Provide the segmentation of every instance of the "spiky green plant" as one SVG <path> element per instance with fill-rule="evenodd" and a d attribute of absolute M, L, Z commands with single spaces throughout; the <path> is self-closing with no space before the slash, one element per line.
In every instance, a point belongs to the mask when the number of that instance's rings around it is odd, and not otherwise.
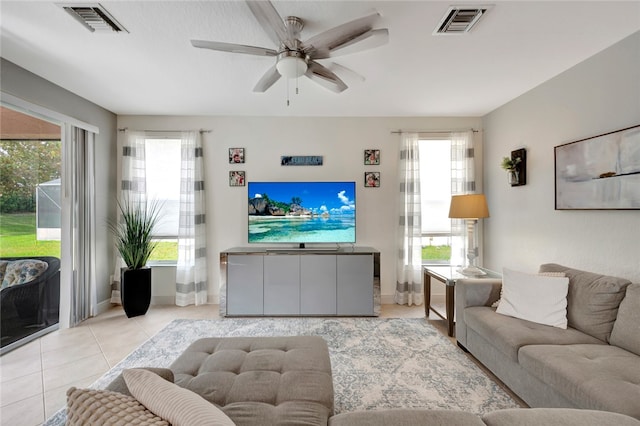
<path fill-rule="evenodd" d="M 136 203 L 126 198 L 122 203 L 118 201 L 117 203 L 120 215 L 120 220 L 116 222 L 110 222 L 109 227 L 115 237 L 115 244 L 126 265 L 131 269 L 138 269 L 143 268 L 146 264 L 153 251 L 156 247 L 157 243 L 152 240 L 152 233 L 160 218 L 162 204 L 156 201 Z"/>

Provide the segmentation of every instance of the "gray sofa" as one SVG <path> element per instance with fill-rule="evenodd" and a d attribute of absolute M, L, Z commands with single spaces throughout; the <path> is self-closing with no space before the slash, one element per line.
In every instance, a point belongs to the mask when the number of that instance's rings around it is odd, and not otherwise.
<path fill-rule="evenodd" d="M 565 407 L 616 412 L 640 419 L 640 284 L 632 284 L 629 280 L 582 271 L 555 264 L 543 264 L 539 272 L 564 272 L 569 279 L 569 288 L 567 298 L 567 329 L 557 328 L 498 314 L 491 305 L 499 299 L 501 282 L 497 280 L 462 280 L 456 283 L 456 336 L 458 344 L 473 355 L 531 407 Z"/>
<path fill-rule="evenodd" d="M 438 425 L 538 426 L 542 424 L 551 424 L 563 426 L 640 426 L 640 421 L 623 415 L 598 411 L 559 409 L 541 409 L 501 410 L 480 417 L 470 413 L 452 410 L 406 409 L 360 411 L 333 415 L 334 394 L 329 353 L 326 342 L 319 336 L 295 336 L 291 337 L 249 337 L 205 338 L 192 343 L 168 369 L 151 369 L 166 380 L 196 393 L 220 409 L 238 426 L 313 425 L 346 426 L 391 426 Z M 86 424 L 95 412 L 105 413 L 108 408 L 97 404 L 95 399 L 88 398 L 69 403 L 70 418 L 81 420 L 69 424 Z M 106 392 L 131 395 L 121 374 L 108 387 Z M 103 399 L 113 406 L 113 399 L 108 395 Z M 69 395 L 78 393 L 73 387 Z M 106 415 L 113 422 L 113 415 Z"/>

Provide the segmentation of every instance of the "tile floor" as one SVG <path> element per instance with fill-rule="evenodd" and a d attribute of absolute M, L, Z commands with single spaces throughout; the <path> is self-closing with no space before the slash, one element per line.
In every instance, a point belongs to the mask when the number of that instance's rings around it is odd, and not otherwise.
<path fill-rule="evenodd" d="M 99 378 L 141 344 L 160 330 L 172 320 L 177 318 L 200 319 L 210 319 L 219 318 L 217 305 L 181 307 L 154 304 L 144 316 L 128 319 L 120 307 L 116 307 L 71 329 L 59 330 L 42 337 L 0 357 L 0 425 L 29 426 L 39 425 L 64 405 L 66 401 L 66 391 L 70 386 L 87 387 Z M 381 317 L 393 318 L 402 317 L 424 317 L 424 306 L 410 307 L 395 305 L 382 305 Z M 446 335 L 444 322 L 432 315 L 430 322 Z"/>

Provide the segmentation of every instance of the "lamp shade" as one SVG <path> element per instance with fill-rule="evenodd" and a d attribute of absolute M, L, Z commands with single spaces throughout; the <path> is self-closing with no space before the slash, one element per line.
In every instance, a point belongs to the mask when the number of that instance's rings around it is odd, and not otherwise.
<path fill-rule="evenodd" d="M 306 73 L 308 67 L 306 62 L 302 58 L 294 56 L 284 56 L 277 62 L 276 67 L 277 71 L 283 76 L 287 78 L 296 78 L 301 76 Z"/>
<path fill-rule="evenodd" d="M 456 195 L 452 196 L 450 205 L 449 218 L 464 219 L 476 219 L 489 217 L 489 211 L 484 194 L 469 194 L 465 195 Z"/>

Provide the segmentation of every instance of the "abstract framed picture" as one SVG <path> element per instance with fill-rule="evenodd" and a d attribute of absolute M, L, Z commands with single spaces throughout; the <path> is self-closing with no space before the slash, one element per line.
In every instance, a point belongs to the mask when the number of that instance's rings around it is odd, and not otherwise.
<path fill-rule="evenodd" d="M 365 172 L 364 175 L 364 185 L 365 187 L 374 188 L 380 187 L 380 172 Z"/>
<path fill-rule="evenodd" d="M 631 127 L 584 139 L 554 147 L 555 169 L 555 210 L 640 210 L 640 125 Z"/>
<path fill-rule="evenodd" d="M 245 163 L 245 152 L 244 148 L 229 148 L 229 164 L 241 164 Z"/>
<path fill-rule="evenodd" d="M 245 186 L 245 171 L 230 171 L 229 174 L 229 186 L 235 187 L 240 186 Z"/>
<path fill-rule="evenodd" d="M 364 152 L 364 165 L 380 165 L 380 150 L 378 149 L 365 149 Z"/>

